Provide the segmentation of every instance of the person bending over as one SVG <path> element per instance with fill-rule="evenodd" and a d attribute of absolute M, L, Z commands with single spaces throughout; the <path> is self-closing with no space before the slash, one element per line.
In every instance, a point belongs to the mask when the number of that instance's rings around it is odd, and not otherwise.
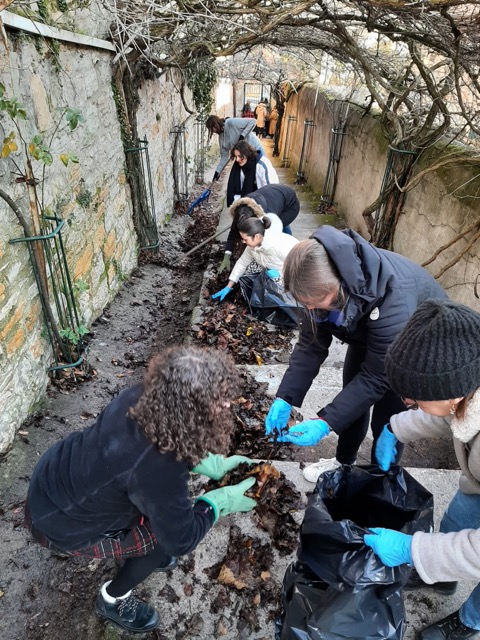
<path fill-rule="evenodd" d="M 443 289 L 426 270 L 401 255 L 375 247 L 351 229 L 341 230 L 325 225 L 314 232 L 311 238 L 296 244 L 284 262 L 284 286 L 306 310 L 300 330 L 300 335 L 266 421 L 266 434 L 280 434 L 279 440 L 305 446 L 314 446 L 332 430 L 339 435 L 335 459 L 324 459 L 303 469 L 307 481 L 316 482 L 320 473 L 339 464 L 355 464 L 359 447 L 367 434 L 372 407 L 371 427 L 375 443 L 390 415 L 405 409 L 402 400 L 389 386 L 385 373 L 384 360 L 387 348 L 403 328 L 419 304 L 429 298 L 447 298 Z M 343 370 L 343 388 L 332 401 L 318 411 L 319 418 L 298 423 L 285 433 L 292 406 L 300 407 L 328 352 L 333 336 L 348 344 Z M 401 446 L 396 453 L 401 456 Z"/>
<path fill-rule="evenodd" d="M 406 563 L 414 566 L 414 572 L 405 588 L 430 588 L 444 595 L 455 593 L 457 580 L 466 579 L 480 581 L 480 314 L 463 305 L 448 301 L 431 300 L 421 304 L 387 352 L 386 371 L 391 388 L 414 410 L 392 416 L 378 439 L 375 453 L 378 464 L 386 472 L 395 461 L 399 445 L 422 438 L 453 437 L 455 452 L 461 471 L 459 488 L 443 516 L 438 533 L 416 532 L 413 536 L 389 529 L 373 528 L 372 533 L 365 535 L 365 541 L 387 566 L 394 567 Z M 478 583 L 459 610 L 421 630 L 417 635 L 418 640 L 464 640 L 478 636 L 480 629 L 480 586 Z"/>
<path fill-rule="evenodd" d="M 270 160 L 265 156 L 260 156 L 254 148 L 245 141 L 240 141 L 233 148 L 231 157 L 234 162 L 229 177 L 227 187 L 227 206 L 230 207 L 233 202 L 269 184 L 278 184 L 279 180 L 278 175 Z"/>
<path fill-rule="evenodd" d="M 213 181 L 218 180 L 230 157 L 230 153 L 236 143 L 243 139 L 263 155 L 264 151 L 259 139 L 253 132 L 256 125 L 255 119 L 251 118 L 231 118 L 223 119 L 211 114 L 206 120 L 205 125 L 209 132 L 209 141 L 213 133 L 219 136 L 220 160 L 215 171 Z"/>
<path fill-rule="evenodd" d="M 246 197 L 236 201 L 231 207 L 232 218 L 236 207 L 238 203 L 244 204 L 250 207 L 253 212 L 256 207 L 260 207 L 261 211 L 259 215 L 263 215 L 273 213 L 280 219 L 283 228 L 283 232 L 292 235 L 290 225 L 298 216 L 300 209 L 300 203 L 298 198 L 294 189 L 287 185 L 279 184 L 268 184 L 247 195 Z M 225 253 L 222 262 L 219 267 L 219 273 L 230 269 L 231 261 L 231 256 L 238 238 L 238 231 L 235 226 L 235 221 L 230 230 L 225 246 Z"/>
<path fill-rule="evenodd" d="M 68 555 L 95 558 L 113 558 L 124 562 L 115 577 L 101 586 L 96 601 L 96 613 L 132 632 L 147 632 L 159 626 L 159 616 L 154 607 L 136 598 L 131 591 L 155 571 L 168 571 L 176 566 L 178 556 L 189 554 L 200 542 L 219 518 L 230 513 L 251 510 L 256 502 L 243 494 L 254 484 L 254 479 L 205 493 L 192 504 L 189 493 L 190 472 L 199 473 L 218 479 L 247 459 L 240 456 L 226 457 L 234 425 L 229 402 L 238 395 L 239 381 L 233 362 L 222 352 L 178 345 L 165 350 L 151 360 L 143 383 L 122 391 L 106 408 L 89 428 L 71 434 L 48 449 L 38 462 L 32 475 L 25 508 L 25 520 L 35 540 L 44 546 Z"/>
<path fill-rule="evenodd" d="M 267 270 L 267 274 L 273 278 L 281 277 L 284 261 L 288 254 L 298 241 L 293 236 L 283 233 L 283 226 L 279 217 L 274 214 L 265 215 L 263 209 L 252 200 L 248 198 L 242 198 L 232 205 L 231 210 L 234 217 L 234 226 L 238 233 L 240 241 L 247 246 L 231 272 L 227 286 L 211 296 L 222 301 L 227 296 L 251 263 L 255 262 Z"/>

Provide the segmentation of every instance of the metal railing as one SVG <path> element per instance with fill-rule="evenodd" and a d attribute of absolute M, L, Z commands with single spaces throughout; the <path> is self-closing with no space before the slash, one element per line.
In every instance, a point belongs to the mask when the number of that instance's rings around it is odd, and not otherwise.
<path fill-rule="evenodd" d="M 148 148 L 149 144 L 146 137 L 142 140 L 132 141 L 129 147 L 125 149 L 126 153 L 137 155 L 136 161 L 129 165 L 135 168 L 130 170 L 130 182 L 134 191 L 134 197 L 137 203 L 137 222 L 136 227 L 140 243 L 140 249 L 153 251 L 157 249 L 160 243 L 158 233 L 152 178 Z"/>
<path fill-rule="evenodd" d="M 282 160 L 281 166 L 288 168 L 290 165 L 291 160 L 290 159 L 291 142 L 293 134 L 294 124 L 298 121 L 296 116 L 289 115 L 287 119 L 287 125 L 284 144 Z"/>
<path fill-rule="evenodd" d="M 82 363 L 85 347 L 83 336 L 88 331 L 80 324 L 74 289 L 69 271 L 61 230 L 64 225 L 64 220 L 54 216 L 42 216 L 42 235 L 18 238 L 10 240 L 10 244 L 26 242 L 37 285 L 40 291 L 39 281 L 46 275 L 46 284 L 58 325 L 59 333 L 62 338 L 62 359 L 66 358 L 69 362 L 60 362 L 57 341 L 50 325 L 45 307 L 46 301 L 40 296 L 45 324 L 48 336 L 54 355 L 56 365 L 48 369 L 54 371 L 75 367 Z M 38 273 L 32 255 L 32 246 L 34 242 L 39 243 L 45 259 L 46 274 Z"/>
<path fill-rule="evenodd" d="M 305 170 L 308 154 L 307 149 L 311 140 L 311 133 L 313 132 L 313 128 L 316 126 L 313 120 L 304 120 L 304 133 L 303 137 L 301 153 L 300 158 L 299 165 L 296 176 L 295 184 L 305 184 L 307 181 Z"/>

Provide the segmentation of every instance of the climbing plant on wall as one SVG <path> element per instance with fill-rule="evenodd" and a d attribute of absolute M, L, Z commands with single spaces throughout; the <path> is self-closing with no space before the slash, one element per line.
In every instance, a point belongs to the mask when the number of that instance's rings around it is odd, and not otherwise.
<path fill-rule="evenodd" d="M 187 85 L 192 92 L 195 107 L 200 114 L 206 114 L 210 112 L 213 102 L 213 93 L 217 80 L 217 72 L 214 63 L 214 59 L 209 56 L 205 57 L 192 57 L 187 64 L 185 71 Z"/>

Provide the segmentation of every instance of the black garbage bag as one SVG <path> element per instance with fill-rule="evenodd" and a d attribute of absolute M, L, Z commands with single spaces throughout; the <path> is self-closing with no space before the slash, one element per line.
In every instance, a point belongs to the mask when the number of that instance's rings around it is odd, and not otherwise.
<path fill-rule="evenodd" d="M 298 561 L 290 565 L 284 578 L 282 598 L 283 613 L 276 632 L 276 640 L 401 640 L 405 627 L 405 614 L 402 589 L 412 569 L 406 565 L 392 568 L 386 567 L 363 541 L 364 534 L 373 526 L 391 528 L 410 534 L 416 531 L 430 531 L 433 527 L 433 496 L 401 467 L 395 466 L 387 474 L 375 466 L 345 466 L 321 475 L 307 506 L 301 530 Z"/>
<path fill-rule="evenodd" d="M 277 326 L 296 328 L 298 325 L 298 314 L 301 308 L 290 293 L 285 292 L 282 280 L 279 278 L 274 280 L 267 276 L 265 268 L 261 272 L 252 274 L 246 274 L 240 278 L 239 283 L 242 294 L 249 308 L 250 313 L 255 317 L 261 320 Z"/>

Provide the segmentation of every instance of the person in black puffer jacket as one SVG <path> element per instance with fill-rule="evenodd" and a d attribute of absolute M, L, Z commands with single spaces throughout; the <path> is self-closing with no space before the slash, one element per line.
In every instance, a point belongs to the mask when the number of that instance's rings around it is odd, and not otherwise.
<path fill-rule="evenodd" d="M 406 409 L 404 403 L 390 388 L 386 377 L 384 360 L 388 347 L 403 328 L 418 306 L 426 299 L 443 299 L 447 297 L 442 288 L 426 270 L 401 255 L 377 248 L 350 229 L 341 231 L 326 225 L 314 232 L 310 239 L 299 242 L 289 253 L 284 264 L 284 287 L 306 308 L 299 339 L 291 355 L 289 364 L 266 419 L 266 434 L 278 433 L 280 441 L 306 446 L 314 446 L 332 430 L 339 435 L 335 459 L 324 459 L 305 468 L 304 477 L 315 483 L 320 473 L 339 464 L 353 464 L 367 432 L 372 408 L 371 426 L 373 435 L 372 464 L 376 462 L 374 452 L 376 441 L 391 415 Z M 285 433 L 292 406 L 300 407 L 305 396 L 325 359 L 334 336 L 349 345 L 343 368 L 343 389 L 329 404 L 318 411 L 319 418 L 302 422 L 292 427 Z M 397 462 L 403 450 L 399 444 Z"/>
<path fill-rule="evenodd" d="M 205 493 L 192 505 L 189 493 L 190 472 L 199 473 L 218 480 L 241 463 L 249 460 L 241 456 L 225 457 L 234 427 L 230 404 L 239 392 L 238 376 L 233 362 L 221 352 L 177 345 L 152 358 L 143 383 L 123 391 L 104 410 L 93 425 L 83 431 L 73 433 L 51 447 L 37 463 L 31 479 L 25 509 L 25 522 L 36 541 L 50 549 L 67 555 L 97 558 L 112 558 L 125 562 L 114 578 L 102 586 L 96 600 L 97 614 L 132 632 L 146 632 L 158 627 L 159 613 L 150 605 L 134 597 L 132 590 L 153 572 L 171 570 L 177 565 L 177 556 L 188 554 L 197 546 L 221 515 L 253 509 L 256 501 L 243 495 L 256 481 L 250 478 L 235 486 L 228 486 Z"/>

